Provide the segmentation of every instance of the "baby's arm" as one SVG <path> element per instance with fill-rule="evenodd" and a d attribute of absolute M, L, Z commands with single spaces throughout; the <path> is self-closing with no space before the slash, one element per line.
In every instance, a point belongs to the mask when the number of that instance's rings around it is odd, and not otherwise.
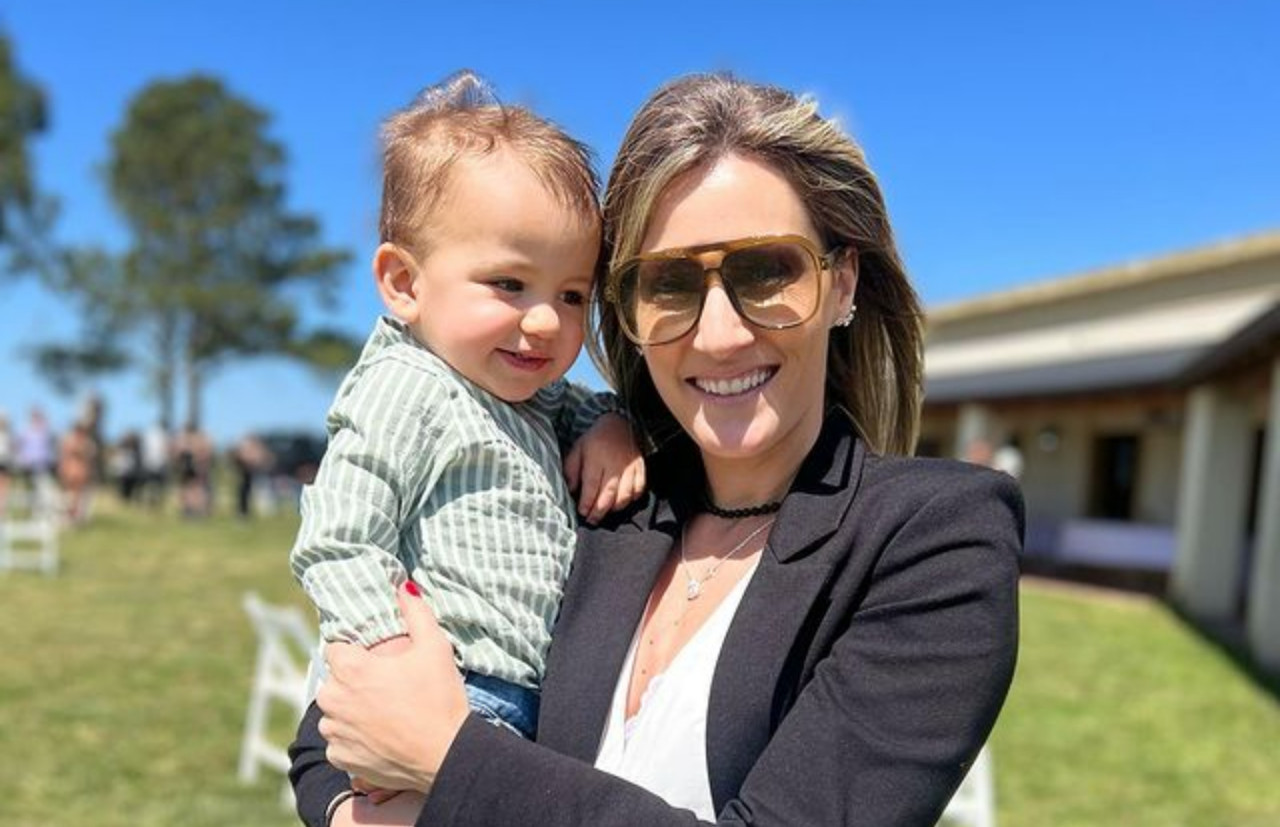
<path fill-rule="evenodd" d="M 582 437 L 577 440 L 564 458 L 564 469 L 569 489 L 578 491 L 578 509 L 581 516 L 591 522 L 596 522 L 611 510 L 624 508 L 641 495 L 645 488 L 645 470 L 644 461 L 628 421 L 618 413 L 606 413 L 598 418 Z"/>
<path fill-rule="evenodd" d="M 431 376 L 392 361 L 371 365 L 362 375 L 345 384 L 329 416 L 330 442 L 314 484 L 303 490 L 302 523 L 290 559 L 293 572 L 319 611 L 322 638 L 329 641 L 342 640 L 370 647 L 404 634 L 396 603 L 395 591 L 416 561 L 401 558 L 400 535 L 405 522 L 412 518 L 423 487 L 432 480 L 431 468 L 440 466 L 447 444 L 431 423 L 447 418 L 435 415 L 437 383 Z"/>
<path fill-rule="evenodd" d="M 549 408 L 564 455 L 563 466 L 569 490 L 578 492 L 578 514 L 590 521 L 597 521 L 611 510 L 624 508 L 643 493 L 645 486 L 643 457 L 629 422 L 621 415 L 618 397 L 610 392 L 596 392 L 563 379 L 540 391 L 538 401 Z"/>

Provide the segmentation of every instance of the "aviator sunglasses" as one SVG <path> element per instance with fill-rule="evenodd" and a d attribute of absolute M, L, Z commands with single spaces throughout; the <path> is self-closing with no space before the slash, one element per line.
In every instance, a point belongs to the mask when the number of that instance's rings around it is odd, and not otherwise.
<path fill-rule="evenodd" d="M 628 260 L 615 270 L 606 289 L 606 298 L 614 304 L 625 336 L 640 345 L 659 345 L 677 340 L 692 330 L 701 315 L 712 273 L 716 275 L 736 312 L 747 322 L 762 329 L 777 330 L 801 325 L 815 315 L 822 297 L 822 271 L 831 269 L 840 253 L 840 247 L 823 254 L 812 241 L 798 234 L 747 238 L 718 243 L 646 253 Z"/>

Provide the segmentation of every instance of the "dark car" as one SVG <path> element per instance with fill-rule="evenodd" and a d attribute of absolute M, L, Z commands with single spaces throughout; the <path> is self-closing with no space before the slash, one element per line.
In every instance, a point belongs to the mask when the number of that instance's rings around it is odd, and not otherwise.
<path fill-rule="evenodd" d="M 259 437 L 273 456 L 270 474 L 273 478 L 288 478 L 302 484 L 309 484 L 313 481 L 326 448 L 326 441 L 323 436 L 304 432 L 266 432 Z"/>

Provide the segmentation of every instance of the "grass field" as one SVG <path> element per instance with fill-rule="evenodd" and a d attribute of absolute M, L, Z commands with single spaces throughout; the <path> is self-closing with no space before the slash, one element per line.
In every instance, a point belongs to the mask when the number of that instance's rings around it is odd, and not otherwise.
<path fill-rule="evenodd" d="M 0 573 L 0 825 L 6 827 L 230 825 L 271 827 L 295 824 L 279 804 L 276 777 L 245 788 L 236 781 L 237 757 L 255 645 L 239 600 L 251 588 L 270 601 L 304 605 L 284 562 L 296 523 L 286 516 L 247 523 L 222 518 L 201 522 L 105 508 L 92 525 L 64 537 L 63 570 L 53 579 L 30 573 Z M 1192 827 L 1269 827 L 1280 822 L 1280 707 L 1212 646 L 1205 643 L 1159 604 L 1027 584 L 1024 590 L 1022 655 L 1014 689 L 993 741 L 1000 827 Z"/>

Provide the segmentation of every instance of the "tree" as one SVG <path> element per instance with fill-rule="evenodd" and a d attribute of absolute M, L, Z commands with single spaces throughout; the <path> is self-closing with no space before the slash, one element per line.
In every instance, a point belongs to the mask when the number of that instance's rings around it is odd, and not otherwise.
<path fill-rule="evenodd" d="M 35 184 L 28 148 L 28 140 L 46 131 L 48 124 L 46 96 L 39 86 L 23 75 L 15 63 L 11 41 L 7 35 L 0 31 L 0 244 L 4 257 L 0 272 L 11 273 L 42 270 L 49 259 L 43 247 L 57 208 L 55 201 L 39 192 Z"/>
<path fill-rule="evenodd" d="M 64 258 L 61 287 L 78 296 L 85 313 L 85 338 L 78 347 L 46 347 L 41 359 L 47 370 L 106 370 L 142 358 L 160 401 L 162 422 L 173 425 L 177 385 L 186 383 L 186 420 L 199 424 L 203 388 L 210 372 L 234 358 L 281 353 L 325 368 L 354 354 L 355 343 L 333 330 L 301 331 L 299 308 L 305 291 L 331 304 L 340 267 L 350 259 L 348 252 L 321 245 L 318 221 L 285 208 L 285 149 L 267 135 L 268 114 L 228 91 L 218 79 L 196 75 L 186 79 L 151 83 L 130 102 L 124 122 L 111 137 L 111 154 L 105 170 L 109 193 L 132 235 L 129 251 L 116 258 L 94 250 L 73 251 Z"/>

